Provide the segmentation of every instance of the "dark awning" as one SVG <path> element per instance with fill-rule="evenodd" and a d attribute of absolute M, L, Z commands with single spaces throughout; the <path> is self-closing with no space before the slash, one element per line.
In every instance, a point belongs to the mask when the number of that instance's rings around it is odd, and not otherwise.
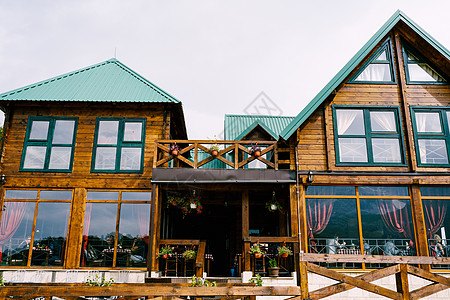
<path fill-rule="evenodd" d="M 287 170 L 276 170 L 254 169 L 240 169 L 236 170 L 232 169 L 197 169 L 175 168 L 153 168 L 152 183 L 223 183 L 295 183 L 295 171 Z"/>

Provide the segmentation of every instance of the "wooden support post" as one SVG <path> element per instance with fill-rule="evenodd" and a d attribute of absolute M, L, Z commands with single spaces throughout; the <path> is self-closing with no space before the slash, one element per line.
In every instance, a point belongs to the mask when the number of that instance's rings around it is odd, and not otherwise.
<path fill-rule="evenodd" d="M 158 271 L 158 267 L 156 255 L 158 251 L 160 235 L 160 217 L 161 211 L 160 206 L 161 199 L 160 190 L 158 185 L 154 184 L 153 183 L 152 196 L 151 212 L 150 241 L 148 257 L 147 261 L 151 263 L 148 264 L 148 272 L 154 271 Z"/>
<path fill-rule="evenodd" d="M 301 260 L 299 264 L 300 266 L 300 270 L 299 274 L 300 282 L 301 295 L 302 299 L 307 299 L 309 298 L 309 294 L 308 279 L 307 266 L 308 262 L 302 261 Z"/>
<path fill-rule="evenodd" d="M 420 195 L 420 187 L 417 185 L 412 185 L 411 190 L 411 207 L 414 221 L 416 238 L 416 250 L 418 256 L 429 256 L 428 249 L 428 243 L 426 230 L 424 218 L 423 209 L 422 203 Z M 420 267 L 424 269 L 429 271 L 431 270 L 430 265 L 420 265 Z"/>
<path fill-rule="evenodd" d="M 299 226 L 299 208 L 297 198 L 297 189 L 295 185 L 291 183 L 290 188 L 290 211 L 291 221 L 290 225 L 291 229 L 291 237 L 298 239 L 298 243 L 294 243 L 293 253 L 295 270 L 296 273 L 300 275 L 299 262 L 300 245 Z M 296 283 L 300 284 L 300 279 L 299 275 L 297 277 L 298 282 Z"/>
<path fill-rule="evenodd" d="M 66 249 L 65 248 L 66 258 L 64 264 L 64 268 L 72 269 L 79 268 L 80 262 L 80 250 L 82 242 L 83 226 L 85 210 L 85 206 L 86 196 L 87 192 L 85 188 L 75 188 L 73 198 L 73 202 L 70 215 L 70 223 L 68 233 Z"/>
<path fill-rule="evenodd" d="M 251 271 L 250 260 L 249 249 L 250 251 L 249 234 L 249 194 L 248 190 L 244 190 L 242 193 L 242 236 L 244 243 L 243 251 L 242 256 L 244 264 L 243 272 L 244 271 Z"/>
<path fill-rule="evenodd" d="M 400 272 L 396 274 L 396 282 L 397 292 L 401 294 L 401 299 L 408 300 L 410 299 L 409 287 L 408 278 L 407 265 L 403 264 L 401 265 L 400 266 Z"/>

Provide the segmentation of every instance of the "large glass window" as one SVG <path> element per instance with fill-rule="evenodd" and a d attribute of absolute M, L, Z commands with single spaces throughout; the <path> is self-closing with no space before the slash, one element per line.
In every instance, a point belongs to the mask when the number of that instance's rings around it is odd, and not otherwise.
<path fill-rule="evenodd" d="M 24 143 L 21 165 L 21 171 L 41 171 L 64 172 L 70 172 L 72 167 L 73 156 L 75 144 L 76 129 L 77 123 L 77 118 L 47 117 L 29 117 L 27 130 Z"/>
<path fill-rule="evenodd" d="M 389 109 L 370 107 L 365 108 L 355 107 L 338 107 L 333 107 L 335 124 L 335 144 L 337 164 L 354 165 L 404 165 L 404 160 L 403 145 L 398 108 L 393 108 Z"/>
<path fill-rule="evenodd" d="M 450 108 L 446 107 L 442 108 L 426 108 L 414 107 L 412 110 L 413 125 L 416 149 L 416 153 L 418 157 L 418 166 L 449 166 L 450 144 Z"/>
<path fill-rule="evenodd" d="M 308 240 L 308 251 L 311 253 L 396 255 L 400 256 L 415 255 L 415 242 L 409 191 L 407 187 L 365 186 L 356 187 L 346 186 L 307 186 L 305 194 L 306 217 Z M 335 264 L 328 267 L 363 268 L 377 268 L 381 265 L 371 265 L 351 264 L 339 265 Z"/>
<path fill-rule="evenodd" d="M 129 191 L 88 191 L 84 219 L 80 266 L 85 267 L 146 267 L 147 263 L 147 259 L 149 236 L 151 192 L 140 191 L 127 192 Z M 119 226 L 116 228 L 117 221 Z"/>
<path fill-rule="evenodd" d="M 146 120 L 142 118 L 97 118 L 96 135 L 95 134 L 93 157 L 92 172 L 142 172 L 143 168 L 143 163 L 145 128 Z"/>
<path fill-rule="evenodd" d="M 2 214 L 0 229 L 0 265 L 13 266 L 63 266 L 65 253 L 71 201 L 72 197 L 72 191 L 28 190 L 6 190 L 5 195 L 4 210 Z"/>
<path fill-rule="evenodd" d="M 403 44 L 403 55 L 405 68 L 406 78 L 408 84 L 415 84 L 413 83 L 422 84 L 446 84 L 447 82 L 428 62 L 412 49 L 409 45 Z"/>

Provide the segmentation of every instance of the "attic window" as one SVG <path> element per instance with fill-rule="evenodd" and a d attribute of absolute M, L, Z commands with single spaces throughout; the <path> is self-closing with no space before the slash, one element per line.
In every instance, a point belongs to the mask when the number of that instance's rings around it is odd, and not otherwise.
<path fill-rule="evenodd" d="M 388 84 L 395 83 L 395 76 L 394 76 L 392 59 L 390 42 L 389 38 L 369 59 L 357 72 L 349 81 L 351 83 L 383 83 Z"/>
<path fill-rule="evenodd" d="M 446 81 L 434 68 L 417 54 L 407 45 L 403 45 L 403 52 L 405 63 L 405 68 L 407 83 L 412 84 L 416 83 L 439 84 L 446 84 Z"/>

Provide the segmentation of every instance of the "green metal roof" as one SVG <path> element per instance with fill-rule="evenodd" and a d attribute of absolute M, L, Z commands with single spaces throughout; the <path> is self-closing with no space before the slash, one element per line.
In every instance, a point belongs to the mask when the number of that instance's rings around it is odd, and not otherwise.
<path fill-rule="evenodd" d="M 179 103 L 181 102 L 164 91 L 117 60 L 113 58 L 104 62 L 33 84 L 24 87 L 0 94 L 0 100 L 17 101 L 87 101 L 110 102 L 154 102 Z"/>
<path fill-rule="evenodd" d="M 225 140 L 239 140 L 241 139 L 255 128 L 255 127 L 260 126 L 269 134 L 276 140 L 278 140 L 280 134 L 283 130 L 294 118 L 289 116 L 280 116 L 258 115 L 225 115 L 224 130 L 224 136 Z"/>
<path fill-rule="evenodd" d="M 307 119 L 323 102 L 338 85 L 350 74 L 352 70 L 358 66 L 361 62 L 369 53 L 393 28 L 398 22 L 402 21 L 444 56 L 448 59 L 450 59 L 450 52 L 415 23 L 401 11 L 397 10 L 394 14 L 375 34 L 335 76 L 295 118 L 280 134 L 283 139 L 287 140 Z"/>

